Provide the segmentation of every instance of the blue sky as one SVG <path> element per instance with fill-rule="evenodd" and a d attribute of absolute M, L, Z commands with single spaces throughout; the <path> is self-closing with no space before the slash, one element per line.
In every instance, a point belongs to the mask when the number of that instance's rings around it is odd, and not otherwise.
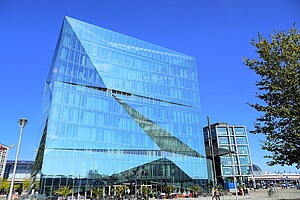
<path fill-rule="evenodd" d="M 207 124 L 206 117 L 210 116 L 212 123 L 225 121 L 232 125 L 245 125 L 249 130 L 253 129 L 253 123 L 259 115 L 255 110 L 248 106 L 246 102 L 253 103 L 259 101 L 255 97 L 256 88 L 254 84 L 258 77 L 243 64 L 242 57 L 256 58 L 255 50 L 250 44 L 251 38 L 256 38 L 259 31 L 265 36 L 274 30 L 289 30 L 295 21 L 298 28 L 300 21 L 300 1 L 294 0 L 227 0 L 202 1 L 198 0 L 112 0 L 108 1 L 100 0 L 89 0 L 85 1 L 73 0 L 40 0 L 19 1 L 15 0 L 0 0 L 0 89 L 1 93 L 0 104 L 0 143 L 9 145 L 18 143 L 19 129 L 17 122 L 19 118 L 25 117 L 30 121 L 24 130 L 19 158 L 23 160 L 34 160 L 35 155 L 34 151 L 38 144 L 38 136 L 40 129 L 41 103 L 44 86 L 64 16 L 68 16 L 140 39 L 196 57 L 199 77 L 203 127 Z M 268 167 L 263 156 L 268 153 L 261 150 L 260 141 L 265 137 L 258 135 L 249 135 L 249 139 L 253 163 L 257 164 L 266 171 L 296 171 L 296 167 Z M 9 152 L 9 159 L 14 159 L 16 154 L 16 147 Z"/>

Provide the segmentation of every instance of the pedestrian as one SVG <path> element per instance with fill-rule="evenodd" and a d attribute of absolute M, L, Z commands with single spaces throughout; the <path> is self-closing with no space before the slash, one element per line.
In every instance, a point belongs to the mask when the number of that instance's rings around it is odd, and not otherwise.
<path fill-rule="evenodd" d="M 213 187 L 211 190 L 212 196 L 212 200 L 215 199 L 215 189 Z"/>
<path fill-rule="evenodd" d="M 243 187 L 243 194 L 246 195 L 247 195 L 247 188 L 245 184 Z"/>
<path fill-rule="evenodd" d="M 218 188 L 216 188 L 215 193 L 215 198 L 216 200 L 220 200 L 220 192 Z"/>

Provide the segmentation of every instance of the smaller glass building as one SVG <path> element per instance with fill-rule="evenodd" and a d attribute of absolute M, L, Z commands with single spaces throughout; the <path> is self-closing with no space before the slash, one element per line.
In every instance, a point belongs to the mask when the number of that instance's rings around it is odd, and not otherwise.
<path fill-rule="evenodd" d="M 233 182 L 235 176 L 238 183 L 244 184 L 248 184 L 249 177 L 253 177 L 253 171 L 249 145 L 246 128 L 245 126 L 232 126 L 227 124 L 223 122 L 221 123 L 219 122 L 203 128 L 204 136 L 205 140 L 205 144 L 207 151 L 206 153 L 208 158 L 214 158 L 212 163 L 214 165 L 217 184 L 223 185 L 226 183 Z M 213 180 L 215 178 L 212 177 L 209 179 Z M 211 165 L 209 168 L 213 168 Z"/>

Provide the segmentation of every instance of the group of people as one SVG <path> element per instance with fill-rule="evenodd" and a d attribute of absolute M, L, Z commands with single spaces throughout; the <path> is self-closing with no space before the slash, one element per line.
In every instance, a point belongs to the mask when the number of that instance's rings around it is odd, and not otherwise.
<path fill-rule="evenodd" d="M 249 195 L 249 193 L 248 189 L 245 185 L 241 188 L 240 189 L 239 194 L 242 195 Z"/>
<path fill-rule="evenodd" d="M 276 194 L 276 190 L 275 186 L 271 186 L 269 190 L 267 192 L 269 196 L 275 196 Z"/>
<path fill-rule="evenodd" d="M 219 190 L 217 187 L 215 190 L 213 187 L 211 193 L 212 191 L 212 199 L 220 200 L 220 195 L 221 195 Z"/>
<path fill-rule="evenodd" d="M 211 193 L 212 191 L 212 199 L 219 200 L 220 200 L 221 193 L 219 189 L 217 188 L 212 188 Z M 247 187 L 245 186 L 244 186 L 238 189 L 238 195 L 249 195 L 249 192 Z"/>

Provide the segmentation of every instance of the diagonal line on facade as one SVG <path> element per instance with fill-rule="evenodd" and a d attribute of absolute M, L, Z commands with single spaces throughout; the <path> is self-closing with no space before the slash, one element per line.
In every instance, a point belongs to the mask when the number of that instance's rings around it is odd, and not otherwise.
<path fill-rule="evenodd" d="M 127 112 L 139 125 L 147 134 L 163 151 L 180 154 L 195 157 L 205 158 L 202 155 L 174 136 L 165 130 L 149 119 L 147 118 L 137 111 L 124 102 L 119 99 L 114 95 L 113 96 L 123 107 Z"/>

